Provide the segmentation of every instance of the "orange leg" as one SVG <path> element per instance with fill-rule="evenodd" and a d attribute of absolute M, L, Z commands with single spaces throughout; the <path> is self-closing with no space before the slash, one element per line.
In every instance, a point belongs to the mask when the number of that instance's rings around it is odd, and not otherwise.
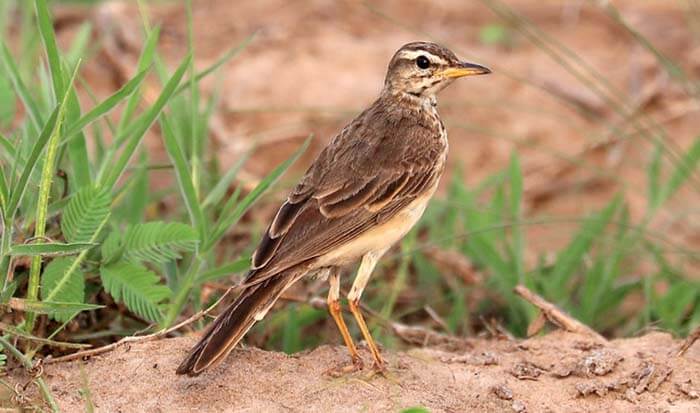
<path fill-rule="evenodd" d="M 327 301 L 329 310 L 341 334 L 345 344 L 352 358 L 352 365 L 342 368 L 340 372 L 333 371 L 332 374 L 337 375 L 336 373 L 346 373 L 362 369 L 363 363 L 344 320 L 342 314 L 339 297 L 339 289 L 340 283 L 338 270 L 334 270 L 329 276 L 330 287 Z"/>
<path fill-rule="evenodd" d="M 381 356 L 377 346 L 369 331 L 369 330 L 359 308 L 359 300 L 349 300 L 349 307 L 351 312 L 355 318 L 361 331 L 363 336 L 369 347 L 374 361 L 374 369 L 383 370 L 385 366 L 385 363 Z"/>
<path fill-rule="evenodd" d="M 372 354 L 374 361 L 374 367 L 382 371 L 386 365 L 380 354 L 375 342 L 370 333 L 359 307 L 359 301 L 363 291 L 366 286 L 371 274 L 380 258 L 386 250 L 381 251 L 375 251 L 367 253 L 363 258 L 355 279 L 348 295 L 349 309 L 355 318 L 364 338 L 368 345 Z"/>

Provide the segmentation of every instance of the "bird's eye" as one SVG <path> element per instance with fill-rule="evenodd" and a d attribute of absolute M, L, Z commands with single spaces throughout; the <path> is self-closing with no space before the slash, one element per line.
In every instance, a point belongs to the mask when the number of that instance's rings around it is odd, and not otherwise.
<path fill-rule="evenodd" d="M 428 58 L 422 55 L 420 56 L 418 56 L 416 60 L 416 65 L 421 69 L 425 69 L 429 68 L 430 64 L 430 62 Z"/>

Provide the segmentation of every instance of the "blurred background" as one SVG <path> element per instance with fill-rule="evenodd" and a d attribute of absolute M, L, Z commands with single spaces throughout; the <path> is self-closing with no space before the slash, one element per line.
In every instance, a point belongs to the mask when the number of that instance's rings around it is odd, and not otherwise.
<path fill-rule="evenodd" d="M 195 59 L 189 73 L 207 73 L 166 106 L 200 193 L 199 201 L 206 206 L 206 191 L 217 188 L 216 202 L 248 194 L 312 135 L 309 147 L 279 181 L 221 237 L 205 260 L 213 268 L 224 268 L 189 290 L 175 311 L 162 302 L 174 316 L 184 317 L 211 303 L 244 274 L 246 260 L 285 194 L 328 140 L 379 94 L 389 59 L 403 43 L 431 39 L 451 49 L 461 58 L 490 67 L 494 74 L 457 81 L 440 95 L 438 107 L 449 132 L 449 167 L 437 196 L 418 227 L 382 261 L 364 296 L 371 326 L 387 348 L 423 342 L 400 327 L 410 325 L 449 336 L 500 335 L 524 336 L 538 315 L 535 309 L 512 292 L 521 283 L 608 337 L 637 335 L 649 329 L 661 329 L 683 336 L 700 324 L 700 138 L 700 4 L 696 0 L 544 1 L 527 0 L 351 1 L 143 1 L 49 1 L 56 41 L 68 68 L 81 61 L 74 87 L 84 112 L 115 92 L 140 73 L 144 45 L 155 27 L 156 62 L 139 85 L 140 103 L 132 108 L 135 117 L 157 102 L 166 80 L 191 51 Z M 121 195 L 125 202 L 113 207 L 114 227 L 157 220 L 188 222 L 188 211 L 179 190 L 161 125 L 155 124 L 143 137 L 130 165 L 119 181 L 140 180 Z M 341 342 L 323 307 L 327 285 L 308 279 L 287 293 L 277 309 L 246 340 L 256 346 L 294 352 L 326 342 Z M 30 87 L 48 81 L 42 43 L 31 2 L 0 0 L 0 30 L 21 75 Z M 86 301 L 107 306 L 102 310 L 74 317 L 56 339 L 103 344 L 147 327 L 149 322 L 99 290 L 99 280 L 88 278 Z M 7 72 L 0 74 L 0 132 L 19 140 L 27 113 Z M 109 146 L 125 108 L 118 107 L 84 132 L 91 159 Z M 173 291 L 178 292 L 176 264 L 161 263 L 150 267 Z M 217 207 L 204 213 L 213 223 L 226 209 Z M 354 269 L 348 269 L 342 287 L 348 289 Z M 46 321 L 41 328 L 51 331 L 57 321 Z"/>

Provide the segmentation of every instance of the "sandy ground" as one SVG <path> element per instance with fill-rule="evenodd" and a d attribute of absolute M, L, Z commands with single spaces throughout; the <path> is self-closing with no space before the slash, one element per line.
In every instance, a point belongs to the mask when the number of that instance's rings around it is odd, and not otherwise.
<path fill-rule="evenodd" d="M 97 412 L 183 412 L 187 411 L 270 412 L 396 412 L 408 407 L 421 406 L 436 412 L 682 412 L 700 412 L 700 344 L 696 344 L 682 357 L 675 356 L 680 343 L 664 333 L 650 333 L 642 337 L 599 344 L 587 337 L 558 331 L 548 335 L 519 342 L 501 340 L 469 339 L 468 350 L 457 353 L 425 348 L 398 353 L 383 353 L 390 365 L 387 377 L 369 375 L 369 370 L 334 379 L 323 374 L 328 368 L 348 361 L 343 347 L 323 346 L 311 351 L 288 355 L 251 348 L 237 349 L 217 368 L 196 378 L 176 376 L 174 370 L 196 338 L 187 337 L 135 344 L 89 360 L 46 366 L 43 373 L 61 409 L 68 412 L 85 411 L 87 392 Z M 367 365 L 370 361 L 369 352 L 362 350 Z M 22 383 L 24 378 L 9 377 Z"/>

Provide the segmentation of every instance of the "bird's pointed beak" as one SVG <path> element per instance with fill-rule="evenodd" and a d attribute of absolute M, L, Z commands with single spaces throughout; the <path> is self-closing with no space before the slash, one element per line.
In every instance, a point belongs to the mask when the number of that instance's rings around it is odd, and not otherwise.
<path fill-rule="evenodd" d="M 487 74 L 491 73 L 491 70 L 488 68 L 477 64 L 465 62 L 460 62 L 457 66 L 448 68 L 439 73 L 439 74 L 448 78 L 456 78 L 468 76 Z"/>

